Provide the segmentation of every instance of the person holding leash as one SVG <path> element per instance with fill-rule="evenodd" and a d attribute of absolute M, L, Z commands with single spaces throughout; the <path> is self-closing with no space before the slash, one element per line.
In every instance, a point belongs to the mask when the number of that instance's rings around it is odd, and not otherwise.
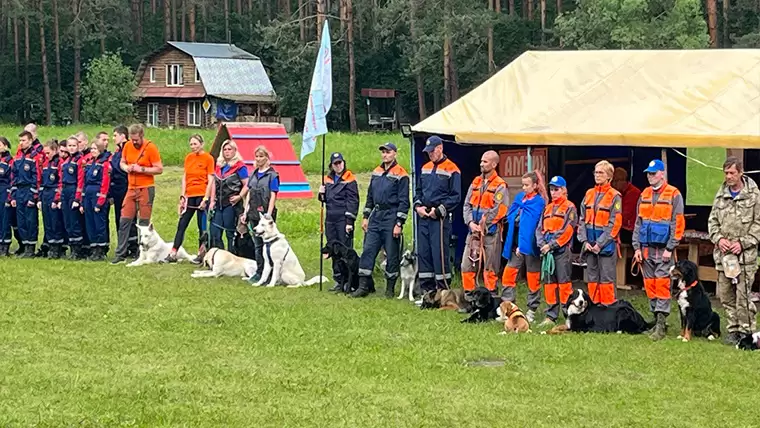
<path fill-rule="evenodd" d="M 335 152 L 330 157 L 330 172 L 324 179 L 324 184 L 320 186 L 318 196 L 319 200 L 324 203 L 326 208 L 325 227 L 325 234 L 328 242 L 338 241 L 353 250 L 354 224 L 356 220 L 359 208 L 359 200 L 358 187 L 355 176 L 347 168 L 343 154 Z M 330 291 L 338 292 L 342 291 L 340 274 L 336 268 L 336 260 L 333 258 L 333 277 L 336 284 Z"/>
<path fill-rule="evenodd" d="M 257 225 L 262 215 L 268 215 L 276 222 L 277 215 L 276 202 L 280 184 L 279 175 L 275 169 L 271 167 L 271 155 L 265 146 L 258 146 L 255 151 L 255 157 L 256 169 L 251 176 L 248 182 L 245 197 L 246 201 L 244 214 L 240 218 L 241 223 L 247 224 L 252 228 Z M 257 265 L 257 274 L 250 278 L 250 283 L 258 283 L 264 268 L 264 243 L 262 239 L 254 234 L 253 238 Z"/>
<path fill-rule="evenodd" d="M 66 142 L 66 150 L 68 154 L 59 167 L 59 181 L 60 207 L 67 239 L 70 249 L 69 259 L 79 260 L 86 257 L 83 247 L 86 243 L 84 233 L 84 217 L 80 210 L 82 202 L 82 195 L 84 188 L 84 165 L 81 154 L 78 149 L 78 140 L 72 135 Z"/>
<path fill-rule="evenodd" d="M 459 205 L 461 198 L 461 174 L 459 169 L 443 152 L 443 140 L 437 136 L 432 136 L 427 141 L 423 152 L 428 154 L 429 160 L 421 169 L 415 196 L 414 209 L 418 217 L 416 241 L 417 245 L 420 286 L 422 293 L 442 289 L 448 289 L 451 281 L 450 259 L 449 254 L 451 230 L 451 222 L 450 213 Z"/>
<path fill-rule="evenodd" d="M 130 140 L 124 144 L 122 151 L 122 157 L 120 161 L 120 169 L 128 173 L 128 190 L 122 206 L 122 215 L 119 226 L 116 254 L 111 263 L 118 264 L 125 261 L 128 253 L 130 231 L 133 221 L 137 217 L 139 226 L 149 226 L 151 217 L 153 203 L 155 196 L 155 176 L 163 173 L 163 166 L 158 148 L 153 142 L 144 139 L 144 130 L 142 125 L 134 124 L 129 127 L 129 134 Z"/>
<path fill-rule="evenodd" d="M 540 304 L 540 280 L 541 262 L 536 241 L 536 231 L 546 204 L 546 189 L 543 183 L 542 175 L 535 170 L 522 176 L 522 187 L 523 191 L 517 194 L 507 213 L 508 231 L 502 254 L 508 262 L 504 270 L 502 277 L 503 290 L 501 299 L 514 303 L 516 298 L 516 282 L 518 273 L 521 267 L 525 264 L 527 281 L 529 291 L 527 303 L 528 310 L 526 317 L 530 323 L 535 320 L 535 314 Z"/>
<path fill-rule="evenodd" d="M 211 189 L 209 209 L 212 213 L 212 222 L 210 231 L 211 239 L 211 247 L 225 249 L 222 237 L 223 230 L 227 237 L 227 248 L 234 253 L 233 243 L 235 230 L 239 219 L 244 210 L 244 199 L 246 195 L 249 176 L 248 170 L 239 153 L 235 142 L 231 140 L 226 140 L 222 143 L 220 156 L 217 161 Z"/>
<path fill-rule="evenodd" d="M 7 197 L 11 186 L 11 170 L 13 159 L 10 153 L 12 148 L 10 142 L 4 137 L 0 135 L 0 198 L 2 198 L 0 204 L 0 257 L 4 257 L 9 255 L 9 251 L 12 241 L 11 220 L 15 215 L 15 209 L 11 208 Z"/>
<path fill-rule="evenodd" d="M 634 263 L 643 264 L 642 271 L 646 293 L 650 301 L 650 309 L 655 318 L 655 327 L 649 337 L 654 340 L 664 339 L 666 332 L 666 317 L 670 314 L 671 300 L 671 290 L 670 269 L 674 264 L 674 252 L 683 236 L 685 228 L 684 207 L 684 200 L 679 190 L 666 182 L 664 163 L 658 159 L 650 162 L 645 170 L 650 185 L 642 192 L 637 205 L 637 214 L 632 239 L 632 245 L 634 249 Z"/>
<path fill-rule="evenodd" d="M 501 267 L 502 235 L 502 224 L 507 212 L 509 200 L 508 187 L 506 183 L 498 174 L 496 170 L 499 162 L 499 155 L 494 151 L 487 151 L 482 155 L 480 163 L 481 174 L 475 178 L 469 188 L 464 201 L 463 214 L 465 223 L 469 228 L 461 265 L 463 288 L 465 292 L 472 292 L 476 287 L 478 274 L 482 271 L 483 279 L 483 285 L 493 294 L 497 293 L 498 273 Z"/>
<path fill-rule="evenodd" d="M 177 261 L 176 255 L 184 240 L 185 231 L 195 213 L 200 237 L 206 229 L 206 209 L 211 193 L 215 169 L 215 163 L 213 157 L 204 151 L 204 142 L 202 136 L 195 134 L 190 137 L 189 142 L 191 152 L 186 157 L 184 163 L 184 172 L 182 180 L 182 189 L 178 209 L 180 217 L 171 252 L 165 261 L 173 263 Z M 201 244 L 199 240 L 199 248 Z"/>
<path fill-rule="evenodd" d="M 708 220 L 709 237 L 715 246 L 713 255 L 718 273 L 717 292 L 726 313 L 728 334 L 726 338 L 726 344 L 736 345 L 742 336 L 756 331 L 757 308 L 751 300 L 749 295 L 757 271 L 758 247 L 760 240 L 760 190 L 755 181 L 745 175 L 742 161 L 732 156 L 727 158 L 723 166 L 725 181 L 716 194 Z"/>
<path fill-rule="evenodd" d="M 59 145 L 56 140 L 50 140 L 45 143 L 43 150 L 45 157 L 42 168 L 42 174 L 40 194 L 40 200 L 37 204 L 38 209 L 42 212 L 44 234 L 43 245 L 46 249 L 40 248 L 39 257 L 47 256 L 52 259 L 60 259 L 65 238 L 65 231 L 62 213 L 60 207 L 60 188 L 59 183 L 60 179 L 59 168 L 62 162 L 58 153 Z"/>
<path fill-rule="evenodd" d="M 381 248 L 385 249 L 387 259 L 385 271 L 386 285 L 386 297 L 390 298 L 394 297 L 394 288 L 399 275 L 400 263 L 400 253 L 399 242 L 403 227 L 408 215 L 410 205 L 409 198 L 409 177 L 406 171 L 396 162 L 397 148 L 394 143 L 386 143 L 379 147 L 383 163 L 373 170 L 363 211 L 362 229 L 365 233 L 364 243 L 359 265 L 359 288 L 350 295 L 356 298 L 365 297 L 375 291 L 372 279 L 372 274 L 376 258 Z"/>
<path fill-rule="evenodd" d="M 32 145 L 33 135 L 27 131 L 22 131 L 19 135 L 19 148 L 21 153 L 13 160 L 11 180 L 11 190 L 9 194 L 9 201 L 12 207 L 16 208 L 19 232 L 24 251 L 18 256 L 22 258 L 29 258 L 34 257 L 38 234 L 39 221 L 37 205 L 39 198 L 39 193 L 44 155 L 40 153 L 34 154 Z"/>
<path fill-rule="evenodd" d="M 616 301 L 616 293 L 615 284 L 616 280 L 617 244 L 622 223 L 621 206 L 622 202 L 620 193 L 610 186 L 614 171 L 613 165 L 607 161 L 600 161 L 595 166 L 594 174 L 595 186 L 587 191 L 580 208 L 578 234 L 578 239 L 582 245 L 582 253 L 586 254 L 588 289 L 591 300 L 595 303 L 610 305 Z"/>
<path fill-rule="evenodd" d="M 85 215 L 85 223 L 92 251 L 89 260 L 94 261 L 104 261 L 107 254 L 110 241 L 109 237 L 108 218 L 110 206 L 108 199 L 111 177 L 111 165 L 110 161 L 111 153 L 107 151 L 107 139 L 97 139 L 91 146 L 91 160 L 85 167 L 85 182 L 83 200 L 80 212 Z"/>
<path fill-rule="evenodd" d="M 111 157 L 111 182 L 109 198 L 114 214 L 114 220 L 115 230 L 119 229 L 123 202 L 126 196 L 128 188 L 128 184 L 127 173 L 120 168 L 123 148 L 128 139 L 128 131 L 125 126 L 119 125 L 113 129 L 113 140 L 115 144 L 114 150 Z M 138 253 L 138 242 L 136 225 L 133 221 L 129 231 L 127 257 L 137 257 Z"/>
<path fill-rule="evenodd" d="M 542 274 L 544 281 L 544 296 L 547 304 L 546 317 L 540 326 L 549 326 L 555 324 L 559 316 L 560 307 L 563 307 L 573 290 L 571 278 L 572 270 L 571 248 L 574 231 L 577 225 L 577 210 L 574 204 L 567 199 L 567 182 L 562 176 L 554 176 L 549 183 L 551 201 L 544 210 L 541 224 L 536 230 L 537 245 L 543 258 L 542 269 Z M 554 271 L 545 272 L 543 267 L 548 259 L 553 260 Z"/>

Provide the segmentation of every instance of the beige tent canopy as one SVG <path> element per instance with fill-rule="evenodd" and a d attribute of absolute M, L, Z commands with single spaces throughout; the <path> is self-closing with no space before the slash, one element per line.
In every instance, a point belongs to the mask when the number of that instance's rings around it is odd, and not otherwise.
<path fill-rule="evenodd" d="M 413 132 L 452 135 L 462 144 L 625 146 L 760 148 L 760 49 L 624 51 L 527 51 L 487 81 L 460 99 L 413 127 Z"/>

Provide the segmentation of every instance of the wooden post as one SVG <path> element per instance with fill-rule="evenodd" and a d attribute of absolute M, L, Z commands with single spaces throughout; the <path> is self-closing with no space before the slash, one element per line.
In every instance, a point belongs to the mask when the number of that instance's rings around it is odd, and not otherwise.
<path fill-rule="evenodd" d="M 531 172 L 533 169 L 532 151 L 532 147 L 528 145 L 527 150 L 527 168 L 526 172 Z"/>
<path fill-rule="evenodd" d="M 662 150 L 661 148 L 661 159 L 665 166 L 665 180 L 667 183 L 668 175 L 668 166 L 667 153 L 667 149 L 663 148 Z"/>

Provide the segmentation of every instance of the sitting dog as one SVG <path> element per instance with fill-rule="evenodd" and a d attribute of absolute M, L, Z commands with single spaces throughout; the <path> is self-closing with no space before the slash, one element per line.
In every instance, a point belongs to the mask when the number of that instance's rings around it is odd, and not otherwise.
<path fill-rule="evenodd" d="M 417 275 L 418 271 L 416 254 L 410 250 L 406 250 L 402 256 L 400 264 L 401 288 L 398 299 L 402 299 L 408 290 L 408 299 L 410 302 L 414 302 L 414 289 L 416 285 Z"/>
<path fill-rule="evenodd" d="M 550 329 L 549 334 L 557 334 L 568 331 L 577 332 L 611 333 L 613 332 L 633 334 L 640 334 L 651 328 L 654 324 L 646 322 L 630 303 L 624 300 L 619 300 L 609 306 L 593 303 L 586 292 L 581 289 L 575 289 L 565 305 L 567 312 L 567 323 Z"/>
<path fill-rule="evenodd" d="M 736 349 L 745 350 L 756 350 L 760 349 L 760 332 L 757 332 L 753 334 L 744 334 L 739 340 L 736 346 Z"/>
<path fill-rule="evenodd" d="M 329 242 L 322 248 L 321 253 L 324 259 L 333 259 L 335 268 L 339 274 L 340 282 L 334 291 L 346 293 L 350 293 L 357 289 L 359 280 L 358 272 L 359 268 L 359 257 L 354 249 L 348 247 L 339 241 L 335 240 Z"/>
<path fill-rule="evenodd" d="M 272 277 L 266 287 L 273 287 L 279 282 L 291 288 L 313 285 L 320 282 L 327 282 L 328 278 L 317 276 L 305 282 L 305 274 L 296 255 L 283 234 L 278 229 L 273 219 L 267 215 L 263 215 L 254 229 L 254 234 L 262 239 L 264 243 L 263 255 L 264 261 L 263 271 L 260 280 L 252 285 L 261 287 L 266 279 Z"/>
<path fill-rule="evenodd" d="M 246 278 L 255 275 L 257 265 L 255 261 L 237 256 L 230 252 L 219 248 L 212 248 L 203 255 L 203 266 L 211 270 L 195 270 L 191 276 L 193 278 L 201 278 L 226 276 Z"/>
<path fill-rule="evenodd" d="M 503 301 L 497 310 L 498 316 L 504 320 L 504 331 L 500 334 L 530 332 L 530 324 L 522 311 L 514 303 L 507 301 Z"/>
<path fill-rule="evenodd" d="M 712 308 L 710 300 L 697 276 L 697 266 L 689 260 L 681 260 L 670 268 L 671 285 L 672 293 L 678 303 L 681 325 L 681 334 L 677 337 L 685 342 L 691 340 L 692 336 L 705 337 L 710 341 L 720 336 L 720 317 Z"/>
<path fill-rule="evenodd" d="M 240 257 L 247 259 L 254 260 L 255 258 L 255 247 L 252 236 L 244 226 L 242 229 L 238 227 L 234 235 L 231 252 Z"/>
<path fill-rule="evenodd" d="M 423 309 L 456 310 L 466 308 L 467 305 L 464 298 L 464 291 L 460 288 L 455 289 L 427 291 L 423 296 L 420 308 Z"/>
<path fill-rule="evenodd" d="M 126 266 L 132 267 L 161 262 L 165 261 L 172 249 L 172 244 L 165 242 L 154 228 L 152 223 L 147 226 L 143 226 L 137 225 L 138 232 L 139 252 L 140 257 Z M 195 262 L 196 256 L 191 255 L 181 246 L 177 251 L 177 261 L 186 260 L 191 262 Z"/>
<path fill-rule="evenodd" d="M 470 305 L 470 316 L 461 321 L 463 322 L 470 323 L 483 322 L 493 320 L 498 318 L 499 299 L 496 299 L 486 287 L 476 287 L 465 299 Z"/>

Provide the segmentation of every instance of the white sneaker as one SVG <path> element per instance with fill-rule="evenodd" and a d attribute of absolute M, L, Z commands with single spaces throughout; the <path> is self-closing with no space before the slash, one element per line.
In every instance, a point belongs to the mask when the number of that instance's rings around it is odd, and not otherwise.
<path fill-rule="evenodd" d="M 531 310 L 529 310 L 526 314 L 526 319 L 527 319 L 529 323 L 533 323 L 535 320 L 535 311 Z"/>
<path fill-rule="evenodd" d="M 417 306 L 421 306 L 423 302 L 423 300 L 421 299 L 414 301 L 414 304 Z"/>
<path fill-rule="evenodd" d="M 552 320 L 548 318 L 547 317 L 544 321 L 539 324 L 539 327 L 552 327 L 555 325 L 555 321 Z"/>

